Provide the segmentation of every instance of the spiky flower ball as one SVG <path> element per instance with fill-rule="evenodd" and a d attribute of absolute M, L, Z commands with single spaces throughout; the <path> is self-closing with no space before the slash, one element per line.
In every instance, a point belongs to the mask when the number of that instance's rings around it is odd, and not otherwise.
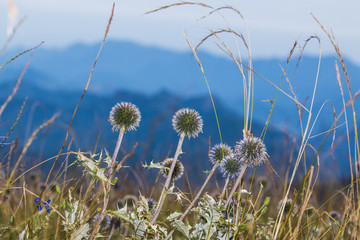
<path fill-rule="evenodd" d="M 111 109 L 109 120 L 113 127 L 113 130 L 118 131 L 119 129 L 123 127 L 125 131 L 134 130 L 139 126 L 139 123 L 141 119 L 141 115 L 139 110 L 134 104 L 126 102 L 120 102 L 122 103 L 118 103 Z"/>
<path fill-rule="evenodd" d="M 287 215 L 289 214 L 289 213 L 292 215 L 290 216 L 294 216 L 296 213 L 298 209 L 298 205 L 295 203 L 291 212 L 292 213 L 290 213 L 291 205 L 292 205 L 293 201 L 292 199 L 287 199 L 287 200 L 285 203 L 284 200 L 280 200 L 278 207 L 279 211 L 282 207 L 284 203 L 285 204 L 284 209 L 284 214 Z"/>
<path fill-rule="evenodd" d="M 233 154 L 231 147 L 224 143 L 225 144 L 218 144 L 213 147 L 212 148 L 210 151 L 210 156 L 209 154 L 210 161 L 212 164 L 221 163 L 221 162 L 225 157 Z"/>
<path fill-rule="evenodd" d="M 242 162 L 252 167 L 261 165 L 266 159 L 268 155 L 266 151 L 266 148 L 263 142 L 260 138 L 250 136 L 243 139 L 239 142 L 238 141 L 235 147 L 235 154 L 238 159 Z"/>
<path fill-rule="evenodd" d="M 192 109 L 187 108 L 183 108 L 183 109 L 178 110 L 173 117 L 172 122 L 173 127 L 176 132 L 180 135 L 183 133 L 190 138 L 191 136 L 195 138 L 196 137 L 197 137 L 200 132 L 202 132 L 203 125 L 203 121 L 201 117 L 198 112 Z"/>
<path fill-rule="evenodd" d="M 121 218 L 117 216 L 113 216 L 111 219 L 111 226 L 115 229 L 120 229 L 122 224 L 122 220 Z"/>
<path fill-rule="evenodd" d="M 157 202 L 152 198 L 147 198 L 146 201 L 147 199 L 148 206 L 150 211 L 154 213 L 156 210 L 156 206 Z"/>
<path fill-rule="evenodd" d="M 101 223 L 99 227 L 99 231 L 104 231 L 108 229 L 109 229 L 109 228 L 111 224 L 111 217 L 109 215 L 105 215 L 105 216 Z M 93 224 L 96 224 L 100 217 L 100 214 L 96 214 L 93 218 Z"/>
<path fill-rule="evenodd" d="M 329 220 L 333 221 L 337 221 L 337 222 L 341 219 L 341 215 L 340 213 L 336 211 L 333 211 L 329 213 L 330 217 L 329 216 Z"/>
<path fill-rule="evenodd" d="M 220 164 L 220 170 L 223 175 L 223 177 L 228 177 L 232 179 L 235 179 L 240 173 L 242 167 L 242 163 L 233 155 L 228 155 L 230 156 L 226 156 Z"/>
<path fill-rule="evenodd" d="M 171 180 L 174 181 L 180 179 L 183 174 L 184 170 L 183 164 L 178 160 L 177 161 L 175 165 L 174 171 L 172 175 Z M 166 167 L 164 168 L 162 168 L 161 171 L 165 179 L 166 177 L 167 179 L 168 174 L 172 164 L 173 160 L 173 158 L 168 158 L 162 162 L 162 166 Z"/>

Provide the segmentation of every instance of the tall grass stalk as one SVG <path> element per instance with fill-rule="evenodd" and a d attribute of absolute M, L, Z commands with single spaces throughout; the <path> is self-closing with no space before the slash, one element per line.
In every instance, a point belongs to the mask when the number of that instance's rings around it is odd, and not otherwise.
<path fill-rule="evenodd" d="M 284 202 L 286 202 L 288 198 L 292 184 L 294 180 L 299 164 L 305 152 L 305 149 L 311 133 L 311 130 L 309 134 L 308 133 L 310 123 L 312 119 L 312 110 L 314 102 L 317 86 L 321 60 L 321 44 L 319 39 L 317 38 L 319 42 L 319 56 L 317 70 L 312 97 L 307 122 L 300 147 L 299 153 L 296 160 L 295 164 L 290 180 L 288 184 L 286 193 L 284 198 Z M 273 234 L 276 239 L 279 233 L 279 232 L 284 209 L 285 208 L 285 204 L 283 204 L 280 209 L 275 225 L 276 227 L 274 230 Z"/>

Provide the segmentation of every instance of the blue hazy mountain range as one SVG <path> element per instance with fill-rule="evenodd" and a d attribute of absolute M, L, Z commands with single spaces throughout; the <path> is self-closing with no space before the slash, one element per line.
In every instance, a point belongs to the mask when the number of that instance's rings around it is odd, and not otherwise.
<path fill-rule="evenodd" d="M 175 52 L 152 47 L 146 47 L 127 42 L 117 41 L 108 41 L 105 45 L 101 54 L 93 76 L 89 91 L 105 96 L 113 93 L 118 90 L 126 90 L 151 95 L 163 90 L 185 98 L 208 95 L 206 84 L 197 63 L 190 52 Z M 68 91 L 73 90 L 82 90 L 85 85 L 100 44 L 88 45 L 78 44 L 62 49 L 53 49 L 41 47 L 33 52 L 33 57 L 27 75 L 31 75 L 31 81 L 44 88 Z M 212 93 L 237 113 L 243 115 L 243 87 L 242 76 L 236 65 L 229 59 L 200 52 L 200 56 Z M 318 57 L 303 56 L 297 68 L 298 56 L 294 56 L 287 69 L 287 75 L 300 102 L 310 105 L 308 98 L 312 96 L 317 71 Z M 336 78 L 335 63 L 336 57 L 322 57 L 317 90 L 314 106 L 314 114 L 319 110 L 324 101 L 329 100 L 333 102 L 336 109 L 340 111 L 342 107 L 341 95 Z M 265 123 L 271 106 L 269 100 L 274 100 L 276 95 L 276 88 L 254 73 L 254 118 Z M 282 68 L 286 68 L 286 59 L 256 59 L 252 61 L 254 70 L 275 84 L 279 86 L 283 73 Z M 294 102 L 280 92 L 273 114 L 273 121 L 281 125 L 290 121 L 291 126 L 297 126 L 297 110 Z M 29 58 L 24 56 L 17 60 L 15 64 L 11 64 L 5 68 L 0 76 L 1 82 L 18 77 L 21 69 Z M 353 93 L 360 88 L 360 67 L 345 60 L 350 75 Z M 2 63 L 21 51 L 20 50 L 12 51 L 0 59 Z M 325 109 L 331 110 L 326 114 L 322 114 L 320 119 L 326 119 L 332 116 L 331 107 L 329 103 Z M 281 88 L 292 96 L 290 89 L 284 78 Z M 345 80 L 342 74 L 343 88 L 346 96 L 347 91 Z"/>
<path fill-rule="evenodd" d="M 72 127 L 71 136 L 74 140 L 71 150 L 92 151 L 101 132 L 98 149 L 106 148 L 110 151 L 114 147 L 117 137 L 107 120 L 111 107 L 118 101 L 130 101 L 138 105 L 142 113 L 142 121 L 138 131 L 127 133 L 123 145 L 123 154 L 130 151 L 135 142 L 139 142 L 139 146 L 133 157 L 129 161 L 129 165 L 139 168 L 143 162 L 162 161 L 168 154 L 172 155 L 177 143 L 177 136 L 171 126 L 171 118 L 175 111 L 182 107 L 191 107 L 197 109 L 204 118 L 204 133 L 197 139 L 186 140 L 183 149 L 185 153 L 182 157 L 186 166 L 199 178 L 206 176 L 200 171 L 211 169 L 207 157 L 209 136 L 213 145 L 219 142 L 219 135 L 207 88 L 199 67 L 190 52 L 182 53 L 141 46 L 125 42 L 107 42 L 99 59 L 88 92 L 80 106 Z M 17 115 L 23 100 L 27 95 L 29 99 L 19 122 L 8 142 L 18 137 L 20 144 L 24 143 L 34 129 L 57 112 L 61 112 L 60 118 L 38 136 L 29 152 L 27 159 L 29 165 L 33 165 L 33 159 L 41 160 L 52 156 L 58 152 L 64 139 L 67 125 L 88 78 L 99 44 L 93 45 L 76 45 L 60 50 L 41 48 L 34 51 L 32 60 L 19 91 L 2 116 L 1 122 L 10 121 L 1 128 L 1 136 L 6 135 Z M 224 142 L 233 145 L 241 139 L 243 126 L 243 95 L 241 74 L 234 63 L 224 58 L 201 52 L 200 56 L 212 91 L 214 95 Z M 296 106 L 292 100 L 280 93 L 274 111 L 265 141 L 274 167 L 281 170 L 288 165 L 290 142 L 298 127 Z M 287 68 L 287 76 L 292 82 L 293 88 L 302 103 L 309 107 L 308 97 L 312 95 L 318 58 L 303 56 L 297 68 L 297 56 Z M 318 89 L 314 106 L 315 113 L 326 99 L 332 100 L 337 112 L 341 111 L 342 104 L 334 66 L 336 57 L 324 57 L 321 62 Z M 255 88 L 253 134 L 260 137 L 270 109 L 270 103 L 261 100 L 274 100 L 277 90 L 255 74 Z M 339 139 L 334 146 L 338 147 L 334 156 L 326 147 L 321 159 L 328 167 L 339 169 L 337 176 L 346 176 L 349 170 L 348 161 L 343 159 L 347 152 L 346 143 L 343 138 L 345 132 L 340 128 L 338 132 Z M 5 101 L 28 58 L 28 54 L 14 61 L 0 72 L 1 101 Z M 285 59 L 253 60 L 254 70 L 278 85 L 282 76 L 280 65 L 285 67 Z M 329 128 L 333 119 L 332 107 L 328 104 L 319 119 L 317 131 L 321 132 Z M 352 84 L 353 93 L 359 89 L 360 68 L 346 61 Z M 2 64 L 20 51 L 14 50 L 9 52 L 0 59 Z M 316 146 L 320 145 L 322 137 L 313 139 L 310 143 Z M 289 87 L 284 79 L 282 89 L 289 93 Z M 342 75 L 344 92 L 347 97 L 345 81 Z M 295 146 L 294 155 L 298 150 L 299 146 Z M 330 138 L 326 146 L 331 146 Z"/>

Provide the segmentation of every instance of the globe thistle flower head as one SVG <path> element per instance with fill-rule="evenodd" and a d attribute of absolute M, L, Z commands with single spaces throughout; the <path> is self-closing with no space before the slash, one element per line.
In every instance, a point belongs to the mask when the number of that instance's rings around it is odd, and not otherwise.
<path fill-rule="evenodd" d="M 266 159 L 268 155 L 266 151 L 266 149 L 265 145 L 261 139 L 256 137 L 250 136 L 243 139 L 239 142 L 238 141 L 235 147 L 235 154 L 238 159 L 242 162 L 252 167 L 261 165 Z"/>
<path fill-rule="evenodd" d="M 337 221 L 338 222 L 341 218 L 341 217 L 340 213 L 336 211 L 333 211 L 329 213 L 330 217 L 329 216 L 329 220 L 333 221 Z"/>
<path fill-rule="evenodd" d="M 115 228 L 113 229 L 120 229 L 122 224 L 122 219 L 120 217 L 114 216 L 111 218 L 111 226 Z"/>
<path fill-rule="evenodd" d="M 228 177 L 232 179 L 235 179 L 240 173 L 242 167 L 242 163 L 232 154 L 225 157 L 220 164 L 220 170 L 223 175 L 223 177 Z"/>
<path fill-rule="evenodd" d="M 125 131 L 136 130 L 136 127 L 139 127 L 139 123 L 141 119 L 141 115 L 139 110 L 134 104 L 126 102 L 120 102 L 122 103 L 118 103 L 111 109 L 110 114 L 109 120 L 113 127 L 113 130 L 117 131 L 121 128 L 123 127 Z"/>
<path fill-rule="evenodd" d="M 109 215 L 105 215 L 105 216 L 101 223 L 100 222 L 99 231 L 104 231 L 108 229 L 109 229 L 109 228 L 111 224 L 111 217 Z M 100 217 L 100 214 L 96 214 L 93 219 L 92 222 L 94 224 L 96 224 Z"/>
<path fill-rule="evenodd" d="M 209 158 L 210 158 L 210 162 L 214 165 L 217 163 L 221 163 L 221 162 L 225 157 L 233 154 L 231 147 L 226 144 L 216 144 L 215 146 L 211 148 Z"/>
<path fill-rule="evenodd" d="M 155 213 L 156 209 L 156 206 L 157 202 L 152 198 L 147 198 L 146 201 L 147 199 L 148 206 L 150 211 L 154 213 Z"/>
<path fill-rule="evenodd" d="M 287 199 L 286 203 L 284 200 L 280 200 L 278 207 L 279 211 L 282 207 L 284 203 L 285 204 L 284 209 L 284 214 L 287 215 L 290 213 L 292 217 L 293 216 L 296 214 L 296 213 L 298 209 L 298 205 L 295 203 L 293 207 L 291 214 L 290 212 L 291 206 L 293 202 L 293 200 L 291 199 Z"/>
<path fill-rule="evenodd" d="M 175 165 L 174 171 L 172 175 L 171 180 L 174 181 L 180 179 L 182 176 L 184 171 L 184 167 L 182 163 L 181 163 L 178 159 Z M 168 174 L 172 164 L 173 160 L 173 158 L 168 158 L 162 162 L 162 166 L 164 167 L 166 167 L 161 169 L 161 172 L 165 179 L 166 177 L 167 179 Z"/>
<path fill-rule="evenodd" d="M 191 136 L 195 138 L 196 137 L 197 137 L 200 132 L 202 132 L 203 125 L 203 121 L 201 117 L 198 112 L 192 109 L 187 108 L 183 108 L 179 110 L 178 110 L 173 117 L 172 122 L 173 127 L 176 132 L 180 135 L 184 133 L 184 134 L 190 138 Z"/>

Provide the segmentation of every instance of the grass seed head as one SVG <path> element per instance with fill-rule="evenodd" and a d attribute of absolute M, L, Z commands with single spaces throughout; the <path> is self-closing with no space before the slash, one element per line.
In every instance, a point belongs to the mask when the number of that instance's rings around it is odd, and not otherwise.
<path fill-rule="evenodd" d="M 180 135 L 183 133 L 190 138 L 191 136 L 195 138 L 195 136 L 196 138 L 201 131 L 202 133 L 203 125 L 203 121 L 201 117 L 198 112 L 192 109 L 187 108 L 183 108 L 179 110 L 178 110 L 173 117 L 172 122 L 173 127 L 176 132 Z"/>
<path fill-rule="evenodd" d="M 238 141 L 235 147 L 235 154 L 238 159 L 242 162 L 247 164 L 248 165 L 253 167 L 261 165 L 266 159 L 267 155 L 268 156 L 265 145 L 261 139 L 256 137 L 250 136 L 243 139 L 239 142 Z"/>
<path fill-rule="evenodd" d="M 210 151 L 210 162 L 214 165 L 217 163 L 221 163 L 221 162 L 225 157 L 233 154 L 231 147 L 224 143 L 225 144 L 218 144 L 213 147 L 212 148 Z"/>
<path fill-rule="evenodd" d="M 123 126 L 125 131 L 136 130 L 136 127 L 139 127 L 139 123 L 141 119 L 141 115 L 139 110 L 134 104 L 126 102 L 120 102 L 122 103 L 118 103 L 111 109 L 110 114 L 109 120 L 113 127 L 113 130 L 118 131 L 121 127 L 122 129 Z"/>

